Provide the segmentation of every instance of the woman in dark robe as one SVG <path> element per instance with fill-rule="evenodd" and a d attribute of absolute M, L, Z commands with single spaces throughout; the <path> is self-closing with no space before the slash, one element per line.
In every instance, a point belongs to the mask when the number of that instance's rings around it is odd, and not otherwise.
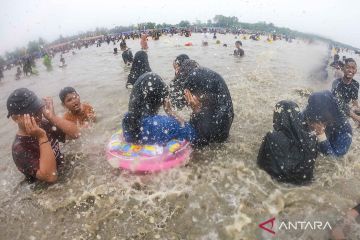
<path fill-rule="evenodd" d="M 151 69 L 149 65 L 148 56 L 146 52 L 144 51 L 137 51 L 135 55 L 130 72 L 128 76 L 128 80 L 126 84 L 126 88 L 132 88 L 132 87 L 138 78 L 143 74 L 149 72 L 151 72 Z"/>
<path fill-rule="evenodd" d="M 234 116 L 233 107 L 231 96 L 227 86 L 223 78 L 217 73 L 209 69 L 202 67 L 197 67 L 193 65 L 189 66 L 188 64 L 190 60 L 185 60 L 179 72 L 186 76 L 184 83 L 184 93 L 187 104 L 191 107 L 193 111 L 190 119 L 190 123 L 196 131 L 197 137 L 193 144 L 196 146 L 203 146 L 215 142 L 219 143 L 227 140 Z"/>
<path fill-rule="evenodd" d="M 298 106 L 296 103 L 289 101 L 281 101 L 276 104 L 273 119 L 273 126 L 274 130 L 272 132 L 268 132 L 264 138 L 258 154 L 257 162 L 260 168 L 264 170 L 270 175 L 278 181 L 300 185 L 308 183 L 313 179 L 313 173 L 315 161 L 317 154 L 317 144 L 315 136 L 311 134 L 303 120 Z"/>

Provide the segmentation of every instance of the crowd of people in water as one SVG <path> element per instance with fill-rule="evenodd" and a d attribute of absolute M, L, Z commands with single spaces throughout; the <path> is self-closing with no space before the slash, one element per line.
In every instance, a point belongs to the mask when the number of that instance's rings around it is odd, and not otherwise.
<path fill-rule="evenodd" d="M 125 86 L 130 92 L 128 109 L 121 122 L 125 140 L 130 143 L 139 144 L 165 144 L 172 139 L 188 140 L 194 148 L 201 148 L 210 144 L 223 143 L 228 139 L 234 117 L 233 102 L 226 82 L 220 74 L 199 64 L 196 60 L 185 54 L 181 54 L 173 60 L 174 77 L 168 86 L 158 74 L 152 71 L 148 58 L 147 32 L 139 35 L 125 35 L 118 39 L 106 38 L 107 43 L 118 41 L 124 64 L 131 67 Z M 337 48 L 333 61 L 329 66 L 337 71 L 331 89 L 312 93 L 308 98 L 307 105 L 302 111 L 294 101 L 283 100 L 276 103 L 273 115 L 273 130 L 265 134 L 258 153 L 257 162 L 258 166 L 279 182 L 300 185 L 310 184 L 314 179 L 314 168 L 317 157 L 321 154 L 338 159 L 345 155 L 351 147 L 353 131 L 349 119 L 360 125 L 360 107 L 358 102 L 359 84 L 354 78 L 357 71 L 357 64 L 354 59 L 344 57 L 341 61 Z M 33 92 L 25 88 L 18 88 L 9 95 L 7 102 L 8 116 L 19 126 L 12 147 L 12 155 L 17 168 L 30 180 L 38 180 L 52 183 L 57 181 L 58 168 L 65 162 L 58 143 L 70 139 L 80 138 L 80 132 L 96 121 L 95 111 L 90 104 L 81 102 L 79 93 L 73 87 L 65 87 L 58 92 L 61 103 L 67 110 L 64 116 L 56 115 L 52 99 L 48 97 L 42 100 Z M 125 41 L 130 38 L 139 38 L 141 49 L 133 55 Z M 244 52 L 241 40 L 236 40 L 233 55 L 237 57 L 244 57 Z M 177 112 L 188 106 L 191 110 L 189 121 L 185 121 Z M 32 73 L 33 59 L 29 58 L 23 64 L 23 72 Z M 344 234 L 340 226 L 334 230 L 335 239 L 340 239 Z M 359 205 L 349 212 L 349 216 L 358 217 L 360 209 Z M 151 35 L 155 41 L 160 37 L 161 31 Z M 54 53 L 48 53 L 44 59 L 44 65 L 49 65 L 47 58 Z M 100 47 L 103 41 L 99 39 L 93 43 Z M 257 39 L 259 35 L 253 34 L 250 39 Z M 162 107 L 166 115 L 158 114 Z M 183 36 L 192 35 L 184 30 Z M 213 32 L 213 39 L 217 38 L 216 32 Z M 65 66 L 65 61 L 61 55 L 61 61 Z M 277 36 L 272 36 L 272 40 L 276 40 Z M 114 47 L 114 54 L 118 53 Z"/>
<path fill-rule="evenodd" d="M 172 36 L 176 34 L 186 37 L 191 37 L 192 32 L 199 33 L 204 33 L 205 39 L 208 34 L 213 34 L 213 39 L 217 39 L 217 34 L 232 34 L 239 38 L 242 36 L 242 40 L 251 39 L 256 41 L 260 40 L 260 36 L 266 37 L 269 42 L 283 39 L 290 42 L 294 39 L 294 37 L 278 34 L 262 32 L 257 32 L 241 29 L 235 29 L 197 28 L 193 29 L 183 28 L 165 28 L 157 30 L 158 29 L 143 31 L 131 31 L 108 35 L 102 35 L 80 39 L 74 39 L 69 41 L 48 46 L 41 46 L 41 50 L 36 52 L 26 54 L 20 57 L 8 59 L 5 64 L 0 66 L 0 79 L 1 81 L 3 71 L 10 70 L 14 67 L 18 68 L 14 79 L 19 80 L 22 75 L 27 76 L 33 74 L 38 74 L 35 62 L 36 59 L 43 58 L 43 63 L 48 71 L 53 70 L 52 61 L 56 55 L 60 53 L 59 63 L 58 67 L 62 67 L 66 66 L 63 55 L 69 52 L 75 55 L 77 51 L 95 45 L 100 48 L 104 44 L 114 44 L 114 54 L 118 54 L 118 49 L 116 45 L 127 40 L 141 39 L 141 49 L 144 50 L 148 49 L 147 42 L 149 37 L 153 40 L 158 40 L 163 35 L 168 35 Z M 208 43 L 206 39 L 202 42 L 205 47 Z M 227 48 L 227 43 L 222 45 Z"/>

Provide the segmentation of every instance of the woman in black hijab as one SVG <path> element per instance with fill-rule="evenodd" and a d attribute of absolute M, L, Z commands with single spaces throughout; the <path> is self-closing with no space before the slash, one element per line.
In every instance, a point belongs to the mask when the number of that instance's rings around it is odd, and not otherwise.
<path fill-rule="evenodd" d="M 122 127 L 124 131 L 125 141 L 138 144 L 165 144 L 172 139 L 176 139 L 192 141 L 195 136 L 195 132 L 193 128 L 174 113 L 168 111 L 166 104 L 167 103 L 166 98 L 168 94 L 167 87 L 159 75 L 149 72 L 140 76 L 134 85 L 130 96 L 128 113 L 126 113 L 122 123 Z M 171 116 L 162 115 L 158 115 L 158 112 L 164 103 L 164 110 Z"/>
<path fill-rule="evenodd" d="M 258 154 L 257 162 L 260 167 L 273 177 L 279 181 L 300 185 L 308 183 L 312 180 L 315 161 L 317 154 L 317 146 L 316 137 L 312 135 L 303 120 L 298 106 L 296 103 L 289 101 L 281 101 L 276 104 L 273 119 L 273 126 L 274 130 L 272 132 L 268 132 L 264 138 Z"/>
<path fill-rule="evenodd" d="M 352 128 L 347 118 L 346 112 L 349 112 L 347 105 L 342 104 L 330 91 L 314 92 L 309 96 L 307 108 L 302 112 L 306 121 L 316 132 L 320 152 L 326 155 L 337 157 L 345 155 L 348 151 L 352 142 Z"/>
<path fill-rule="evenodd" d="M 128 80 L 126 84 L 126 88 L 132 88 L 138 78 L 143 74 L 147 72 L 151 72 L 151 68 L 150 68 L 148 60 L 148 56 L 146 52 L 144 51 L 137 51 L 135 55 L 130 72 L 128 76 Z"/>
<path fill-rule="evenodd" d="M 175 73 L 175 77 L 170 83 L 170 98 L 172 105 L 176 108 L 180 110 L 186 105 L 186 102 L 184 96 L 184 87 L 186 79 L 190 72 L 191 71 L 198 67 L 199 67 L 199 65 L 196 61 L 192 60 L 189 59 L 187 55 L 183 54 L 177 57 L 174 62 Z"/>
<path fill-rule="evenodd" d="M 213 142 L 224 142 L 228 137 L 234 116 L 233 107 L 231 96 L 227 86 L 223 78 L 217 73 L 209 69 L 190 64 L 189 60 L 185 60 L 180 70 L 180 73 L 184 74 L 185 79 L 183 88 L 186 101 L 193 111 L 191 115 L 190 124 L 196 129 L 197 137 L 193 144 L 197 146 L 203 146 Z"/>

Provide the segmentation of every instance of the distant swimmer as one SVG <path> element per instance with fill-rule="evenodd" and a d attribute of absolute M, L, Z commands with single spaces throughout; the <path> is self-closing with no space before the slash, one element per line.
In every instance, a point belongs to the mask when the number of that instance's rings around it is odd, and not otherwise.
<path fill-rule="evenodd" d="M 146 50 L 148 49 L 148 45 L 147 40 L 148 42 L 147 38 L 147 34 L 146 33 L 142 33 L 144 34 L 141 34 L 141 39 L 140 43 L 141 47 L 142 50 Z"/>
<path fill-rule="evenodd" d="M 203 35 L 202 46 L 208 46 L 208 33 L 206 32 L 205 31 Z"/>
<path fill-rule="evenodd" d="M 113 49 L 113 54 L 116 55 L 118 54 L 118 49 L 116 48 Z"/>
<path fill-rule="evenodd" d="M 344 63 L 340 61 L 340 56 L 337 54 L 334 55 L 334 59 L 333 62 L 329 65 L 332 67 L 336 69 L 341 69 L 341 68 L 343 64 Z"/>
<path fill-rule="evenodd" d="M 120 44 L 120 48 L 122 52 L 123 50 L 122 56 L 123 60 L 126 65 L 131 65 L 133 61 L 133 55 L 131 51 L 127 46 L 125 40 L 123 40 Z"/>
<path fill-rule="evenodd" d="M 235 45 L 236 49 L 234 51 L 234 56 L 240 56 L 240 57 L 244 56 L 244 50 L 240 47 L 242 47 L 242 42 L 238 40 L 238 41 L 235 42 Z"/>
<path fill-rule="evenodd" d="M 20 66 L 19 67 L 18 65 L 17 70 L 15 77 L 15 80 L 19 80 L 22 73 Z"/>
<path fill-rule="evenodd" d="M 65 59 L 61 53 L 60 59 L 60 63 L 59 67 L 66 67 Z"/>
<path fill-rule="evenodd" d="M 4 77 L 3 72 L 3 68 L 1 65 L 0 67 L 0 82 Z"/>
<path fill-rule="evenodd" d="M 45 54 L 43 59 L 43 63 L 45 66 L 47 70 L 48 71 L 52 70 L 52 65 L 50 56 L 47 54 Z"/>

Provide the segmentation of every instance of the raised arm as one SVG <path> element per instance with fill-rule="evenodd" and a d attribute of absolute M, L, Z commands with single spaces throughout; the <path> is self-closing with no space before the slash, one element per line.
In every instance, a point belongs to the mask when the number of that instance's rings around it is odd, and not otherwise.
<path fill-rule="evenodd" d="M 69 138 L 74 139 L 78 138 L 80 135 L 80 131 L 77 125 L 74 123 L 56 115 L 54 110 L 53 101 L 51 97 L 48 97 L 43 99 L 45 103 L 45 107 L 43 109 L 43 114 L 48 121 L 54 125 L 62 130 Z"/>

